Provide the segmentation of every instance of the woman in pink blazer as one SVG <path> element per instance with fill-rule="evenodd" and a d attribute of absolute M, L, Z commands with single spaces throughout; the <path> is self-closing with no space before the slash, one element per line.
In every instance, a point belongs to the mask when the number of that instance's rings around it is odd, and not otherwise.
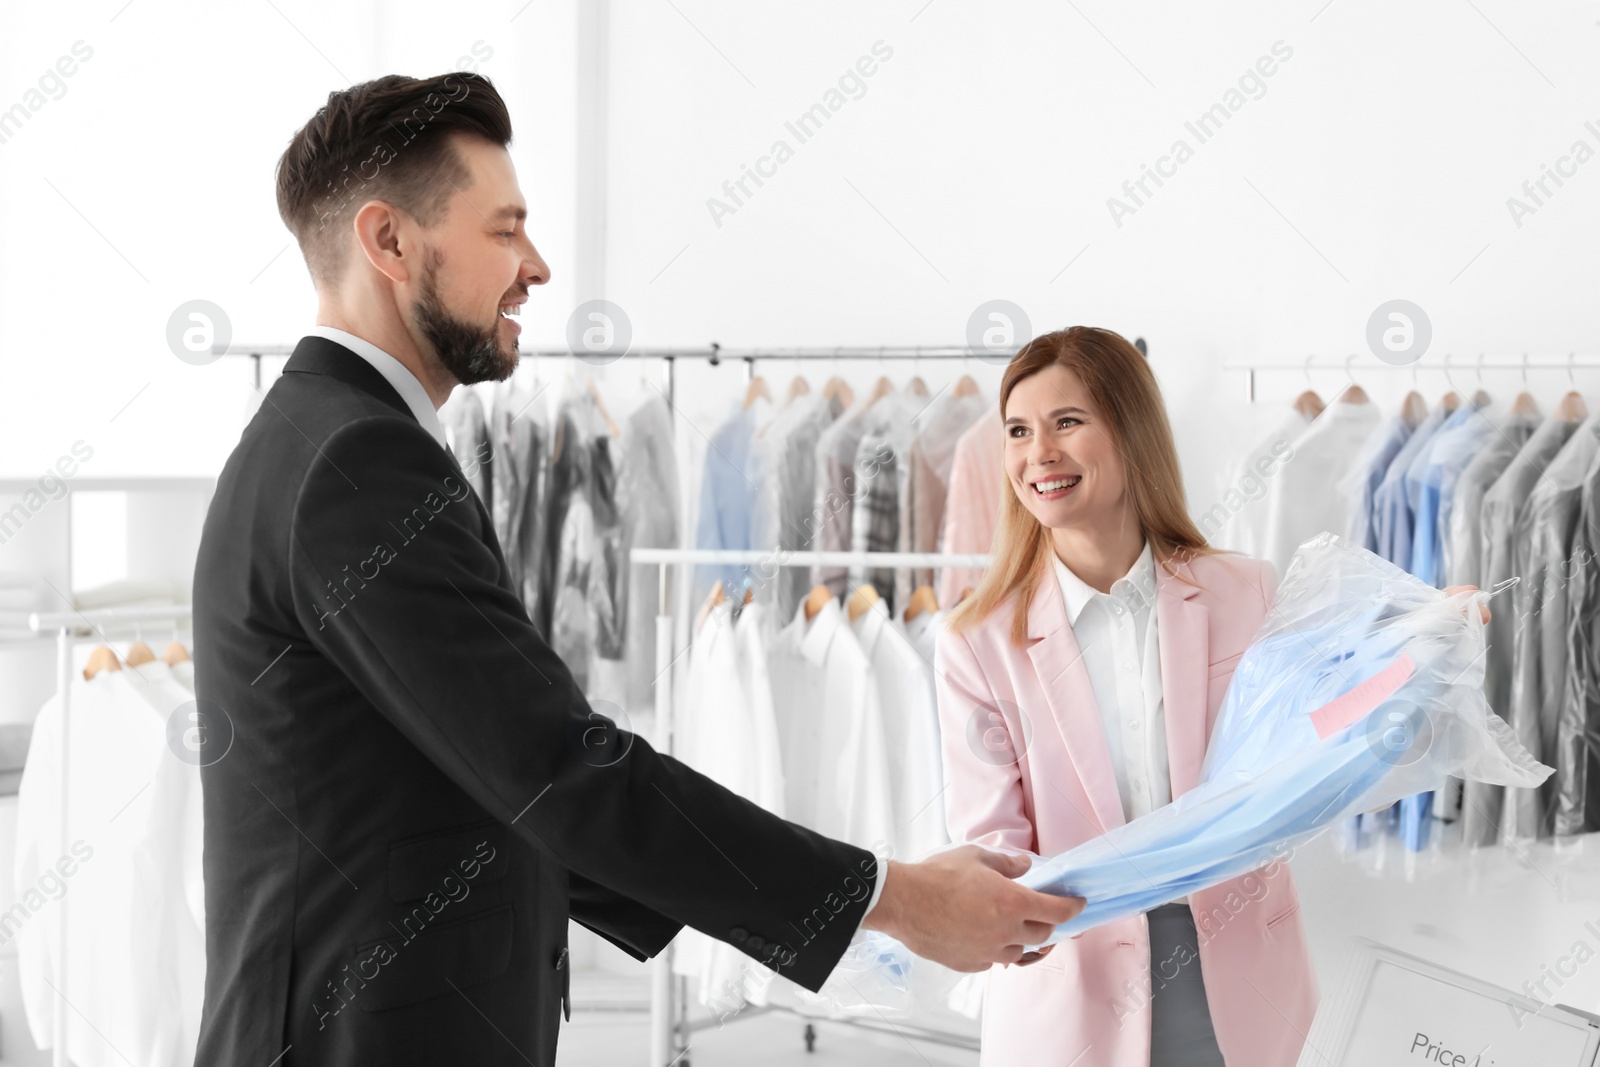
<path fill-rule="evenodd" d="M 1143 356 L 1115 332 L 1077 327 L 1033 339 L 1008 365 L 1001 387 L 1005 486 L 991 564 L 936 637 L 936 674 L 951 838 L 1010 852 L 1055 855 L 1171 801 L 1196 785 L 1212 728 L 1235 666 L 1269 609 L 1277 581 L 1271 564 L 1210 548 L 1187 514 L 1176 450 L 1159 388 Z M 1297 1062 L 1318 998 L 1288 865 L 1278 862 L 1146 914 L 1103 925 L 1052 947 L 1034 963 L 992 970 L 984 1008 L 981 1062 L 994 1067 L 1290 1067 Z"/>
<path fill-rule="evenodd" d="M 1035 338 L 1009 363 L 1001 388 L 1006 483 L 991 564 L 977 588 L 951 614 L 935 649 L 951 840 L 1047 856 L 1069 849 L 1195 787 L 1216 714 L 1236 664 L 1267 612 L 1277 581 L 1271 564 L 1211 549 L 1187 514 L 1177 455 L 1159 388 L 1142 354 L 1115 332 L 1079 327 Z M 1277 863 L 1162 909 L 1102 926 L 1056 945 L 1035 963 L 992 970 L 982 1018 L 982 1064 L 1075 1067 L 1289 1067 L 1296 1062 L 1318 1002 L 1294 883 L 1286 864 Z"/>

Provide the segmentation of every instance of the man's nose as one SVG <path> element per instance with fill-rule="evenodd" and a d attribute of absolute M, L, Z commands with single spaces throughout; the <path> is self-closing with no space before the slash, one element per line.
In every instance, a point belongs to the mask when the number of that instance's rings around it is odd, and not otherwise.
<path fill-rule="evenodd" d="M 521 274 L 524 284 L 529 286 L 546 284 L 551 278 L 551 269 L 530 241 L 528 247 Z"/>

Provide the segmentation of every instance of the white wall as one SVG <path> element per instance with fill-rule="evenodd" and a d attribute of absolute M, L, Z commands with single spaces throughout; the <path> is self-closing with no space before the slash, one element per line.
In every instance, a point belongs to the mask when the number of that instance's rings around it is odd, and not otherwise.
<path fill-rule="evenodd" d="M 0 475 L 38 473 L 81 438 L 95 449 L 85 475 L 216 474 L 238 435 L 251 381 L 248 359 L 227 359 L 199 368 L 177 360 L 165 341 L 167 316 L 183 301 L 204 297 L 228 313 L 236 341 L 292 343 L 312 320 L 315 297 L 303 264 L 275 209 L 273 167 L 292 134 L 335 89 L 387 73 L 436 74 L 476 63 L 510 101 L 516 135 L 513 154 L 541 247 L 558 265 L 572 262 L 575 236 L 570 219 L 575 92 L 574 1 L 462 5 L 288 0 L 241 6 L 170 0 L 138 0 L 134 4 L 8 5 L 0 34 L 0 110 L 25 99 L 45 71 L 80 40 L 92 53 L 0 148 L 0 364 L 10 399 L 0 426 Z M 524 321 L 532 344 L 560 339 L 565 313 L 553 322 L 536 314 Z M 543 308 L 569 303 L 570 281 L 557 268 Z"/>
<path fill-rule="evenodd" d="M 610 291 L 643 337 L 663 342 L 789 345 L 959 343 L 978 303 L 1001 296 L 1025 308 L 1038 331 L 1083 322 L 1146 336 L 1178 430 L 1195 510 L 1215 499 L 1222 462 L 1248 438 L 1241 375 L 1217 372 L 1223 359 L 1290 361 L 1360 352 L 1355 374 L 1379 400 L 1393 400 L 1411 375 L 1382 370 L 1363 342 L 1366 319 L 1379 302 L 1403 296 L 1430 313 L 1436 356 L 1600 351 L 1600 324 L 1592 313 L 1600 213 L 1600 161 L 1586 166 L 1518 229 L 1504 202 L 1581 136 L 1600 149 L 1584 120 L 1596 119 L 1593 11 L 1578 5 L 1309 3 L 1176 4 L 818 3 L 782 7 L 615 0 L 611 133 Z M 880 40 L 894 55 L 803 145 L 784 129 Z M 1183 126 L 1217 101 L 1279 40 L 1293 53 L 1208 143 L 1199 143 Z M 1118 227 L 1105 203 L 1184 137 L 1194 157 Z M 794 155 L 719 226 L 705 202 L 784 138 Z M 1305 379 L 1281 372 L 1263 380 L 1264 400 L 1292 395 Z M 1566 385 L 1564 371 L 1532 377 L 1545 396 Z M 1330 396 L 1344 376 L 1324 370 L 1313 381 Z M 1511 391 L 1517 374 L 1485 375 L 1491 390 Z M 1430 397 L 1444 390 L 1442 375 L 1424 373 L 1419 384 Z"/>

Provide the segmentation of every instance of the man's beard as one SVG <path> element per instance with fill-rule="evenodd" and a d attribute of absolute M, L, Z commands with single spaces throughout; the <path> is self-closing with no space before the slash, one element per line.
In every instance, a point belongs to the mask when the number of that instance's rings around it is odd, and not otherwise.
<path fill-rule="evenodd" d="M 430 250 L 425 260 L 419 298 L 415 306 L 416 322 L 423 335 L 432 346 L 443 367 L 461 384 L 469 385 L 485 381 L 501 381 L 511 376 L 520 358 L 513 343 L 510 347 L 503 343 L 497 314 L 494 326 L 481 327 L 452 315 L 444 306 L 437 289 L 437 271 L 443 260 L 442 254 Z"/>

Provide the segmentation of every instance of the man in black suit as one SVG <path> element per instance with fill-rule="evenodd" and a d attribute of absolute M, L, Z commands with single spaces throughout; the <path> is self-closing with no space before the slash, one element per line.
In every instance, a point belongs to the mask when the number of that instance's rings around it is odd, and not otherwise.
<path fill-rule="evenodd" d="M 203 761 L 208 972 L 197 1065 L 552 1064 L 567 990 L 569 916 L 642 960 L 660 951 L 684 924 L 723 940 L 807 988 L 818 989 L 860 926 L 886 930 L 922 954 L 967 971 L 1014 960 L 1082 903 L 1033 893 L 1011 882 L 1027 862 L 966 847 L 916 865 L 889 861 L 774 817 L 593 714 L 567 668 L 535 630 L 513 590 L 489 517 L 445 444 L 436 411 L 457 384 L 507 378 L 517 362 L 514 311 L 550 273 L 526 233 L 524 203 L 506 148 L 512 134 L 504 103 L 486 79 L 457 73 L 424 80 L 388 76 L 335 94 L 290 143 L 278 168 L 278 209 L 298 240 L 319 294 L 318 327 L 297 347 L 225 466 L 204 529 L 194 584 L 197 694 L 209 733 Z"/>

